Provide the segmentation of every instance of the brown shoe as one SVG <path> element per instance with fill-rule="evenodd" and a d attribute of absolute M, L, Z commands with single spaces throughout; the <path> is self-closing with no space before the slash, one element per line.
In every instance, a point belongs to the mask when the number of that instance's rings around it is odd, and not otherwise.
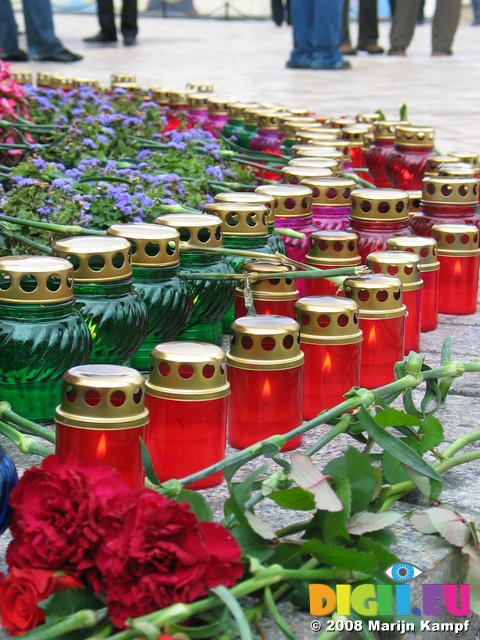
<path fill-rule="evenodd" d="M 354 48 L 349 44 L 341 44 L 338 48 L 342 55 L 350 55 L 354 56 L 357 55 L 357 50 Z"/>
<path fill-rule="evenodd" d="M 362 45 L 358 44 L 358 50 L 367 52 L 369 54 L 374 55 L 383 54 L 384 52 L 384 48 L 383 48 L 376 43 L 368 43 L 370 44 Z"/>
<path fill-rule="evenodd" d="M 451 50 L 447 51 L 434 50 L 431 55 L 434 57 L 440 57 L 449 56 L 453 55 L 453 52 Z"/>
<path fill-rule="evenodd" d="M 388 51 L 388 55 L 390 56 L 394 56 L 405 57 L 406 55 L 406 50 L 404 49 L 396 48 L 392 48 Z"/>

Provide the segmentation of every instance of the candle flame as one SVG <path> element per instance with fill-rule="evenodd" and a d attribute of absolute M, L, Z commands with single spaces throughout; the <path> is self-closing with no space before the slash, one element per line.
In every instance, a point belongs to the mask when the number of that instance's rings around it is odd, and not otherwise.
<path fill-rule="evenodd" d="M 269 399 L 271 395 L 271 388 L 270 383 L 268 379 L 266 379 L 263 388 L 263 399 Z"/>
<path fill-rule="evenodd" d="M 331 358 L 329 353 L 327 353 L 327 354 L 324 361 L 322 369 L 322 375 L 327 376 L 331 373 Z"/>
<path fill-rule="evenodd" d="M 369 342 L 374 344 L 376 336 L 376 332 L 375 325 L 373 325 L 370 331 L 369 336 Z"/>
<path fill-rule="evenodd" d="M 457 260 L 455 264 L 454 271 L 454 275 L 456 276 L 460 276 L 462 271 L 461 266 L 460 260 Z"/>
<path fill-rule="evenodd" d="M 106 439 L 105 434 L 102 434 L 102 435 L 97 448 L 97 456 L 96 456 L 98 460 L 104 460 L 106 452 Z"/>

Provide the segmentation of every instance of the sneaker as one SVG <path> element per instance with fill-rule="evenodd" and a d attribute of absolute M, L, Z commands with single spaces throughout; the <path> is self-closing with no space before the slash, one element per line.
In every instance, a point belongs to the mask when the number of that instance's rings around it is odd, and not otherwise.
<path fill-rule="evenodd" d="M 78 61 L 83 59 L 84 57 L 69 50 L 64 48 L 59 51 L 56 51 L 49 53 L 37 56 L 31 56 L 32 60 L 41 61 L 50 61 L 66 63 L 70 63 Z"/>
<path fill-rule="evenodd" d="M 25 62 L 29 60 L 28 54 L 24 51 L 20 49 L 16 51 L 11 53 L 0 52 L 0 60 L 7 62 Z"/>
<path fill-rule="evenodd" d="M 286 63 L 286 68 L 299 69 L 309 69 L 312 67 L 311 66 L 310 62 L 302 61 L 298 62 L 290 59 Z"/>
<path fill-rule="evenodd" d="M 134 46 L 136 43 L 136 37 L 133 35 L 125 35 L 124 38 L 124 46 Z"/>

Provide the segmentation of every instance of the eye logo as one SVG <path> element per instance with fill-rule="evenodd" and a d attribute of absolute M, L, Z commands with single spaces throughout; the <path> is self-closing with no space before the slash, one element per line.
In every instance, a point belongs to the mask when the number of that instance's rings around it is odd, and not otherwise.
<path fill-rule="evenodd" d="M 384 572 L 387 577 L 396 582 L 405 583 L 410 581 L 423 573 L 421 570 L 413 565 L 406 563 L 394 563 L 387 568 Z"/>

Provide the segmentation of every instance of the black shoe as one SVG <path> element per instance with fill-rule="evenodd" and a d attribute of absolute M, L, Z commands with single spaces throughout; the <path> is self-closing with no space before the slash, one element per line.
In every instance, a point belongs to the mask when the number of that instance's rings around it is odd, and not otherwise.
<path fill-rule="evenodd" d="M 370 43 L 363 45 L 359 44 L 358 46 L 358 50 L 366 52 L 371 55 L 376 55 L 385 53 L 384 52 L 384 48 L 375 43 Z"/>
<path fill-rule="evenodd" d="M 113 43 L 117 42 L 117 38 L 116 35 L 109 35 L 102 31 L 101 30 L 98 34 L 90 37 L 83 38 L 83 41 L 90 44 Z"/>
<path fill-rule="evenodd" d="M 124 38 L 124 46 L 134 46 L 136 43 L 136 36 L 132 35 L 125 35 Z"/>
<path fill-rule="evenodd" d="M 32 56 L 32 59 L 38 61 L 52 61 L 56 62 L 69 63 L 78 61 L 83 59 L 83 56 L 72 52 L 65 48 L 64 49 L 39 56 Z"/>
<path fill-rule="evenodd" d="M 284 20 L 284 11 L 283 0 L 271 0 L 272 17 L 274 22 L 277 26 L 281 26 Z"/>
<path fill-rule="evenodd" d="M 10 54 L 2 52 L 0 54 L 0 60 L 7 62 L 25 62 L 29 60 L 28 54 L 24 51 L 19 49 L 19 50 Z"/>

